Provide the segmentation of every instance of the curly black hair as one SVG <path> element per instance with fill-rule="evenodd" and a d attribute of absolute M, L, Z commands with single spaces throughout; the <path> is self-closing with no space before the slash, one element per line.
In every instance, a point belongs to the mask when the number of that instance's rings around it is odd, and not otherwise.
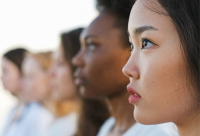
<path fill-rule="evenodd" d="M 130 12 L 132 7 L 132 3 L 131 0 L 97 0 L 96 2 L 96 6 L 97 10 L 101 12 L 105 10 L 107 10 L 112 12 L 120 18 L 123 18 L 128 20 Z"/>

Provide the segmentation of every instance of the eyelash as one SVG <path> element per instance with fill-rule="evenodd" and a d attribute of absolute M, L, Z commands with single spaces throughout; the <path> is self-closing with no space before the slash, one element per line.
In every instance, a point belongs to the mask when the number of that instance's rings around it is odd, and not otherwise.
<path fill-rule="evenodd" d="M 134 47 L 132 43 L 130 41 L 129 44 L 131 47 L 130 51 L 129 49 L 130 52 L 133 51 Z"/>
<path fill-rule="evenodd" d="M 152 43 L 150 44 L 157 45 L 155 43 L 150 40 L 146 38 L 141 38 L 141 40 L 142 48 L 140 49 L 145 49 L 145 46 L 142 44 L 145 42 Z M 148 47 L 147 46 L 147 48 L 148 48 Z"/>
<path fill-rule="evenodd" d="M 141 38 L 141 40 L 140 40 L 142 45 L 141 49 L 146 49 L 143 44 L 143 42 L 147 42 L 152 44 L 155 45 L 157 45 L 155 43 L 150 40 L 146 38 Z M 133 51 L 134 47 L 132 43 L 130 41 L 129 43 L 131 47 L 131 50 L 129 51 Z"/>

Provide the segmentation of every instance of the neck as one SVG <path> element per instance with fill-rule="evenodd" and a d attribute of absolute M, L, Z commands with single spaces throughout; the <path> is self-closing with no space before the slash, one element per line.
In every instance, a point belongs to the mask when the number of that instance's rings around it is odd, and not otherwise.
<path fill-rule="evenodd" d="M 177 127 L 178 127 L 179 135 L 182 136 L 199 136 L 200 132 L 200 112 L 197 112 L 192 115 L 190 114 L 191 115 L 184 118 L 183 117 L 183 121 L 179 123 L 176 123 Z"/>
<path fill-rule="evenodd" d="M 128 130 L 136 121 L 134 119 L 133 114 L 134 106 L 128 103 L 128 100 L 129 94 L 125 89 L 123 92 L 117 95 L 107 99 L 108 104 L 110 109 L 111 115 L 115 118 L 116 122 L 114 127 L 113 129 L 113 131 L 116 127 L 117 131 L 122 132 L 122 134 Z"/>

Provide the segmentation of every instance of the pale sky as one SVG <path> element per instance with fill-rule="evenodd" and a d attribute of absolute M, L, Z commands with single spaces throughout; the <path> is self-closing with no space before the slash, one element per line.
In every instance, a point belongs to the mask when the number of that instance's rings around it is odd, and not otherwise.
<path fill-rule="evenodd" d="M 59 34 L 68 30 L 79 27 L 85 27 L 97 16 L 97 12 L 95 9 L 95 4 L 94 0 L 0 0 L 0 56 L 9 49 L 16 47 L 23 47 L 27 48 L 32 51 L 54 50 L 58 47 L 59 41 Z M 2 124 L 5 118 L 8 111 L 16 102 L 10 94 L 4 90 L 0 82 L 0 131 L 1 133 Z"/>

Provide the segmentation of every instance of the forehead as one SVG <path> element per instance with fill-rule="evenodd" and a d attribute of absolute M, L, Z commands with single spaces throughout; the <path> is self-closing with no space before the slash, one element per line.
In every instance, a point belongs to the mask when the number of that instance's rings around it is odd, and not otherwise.
<path fill-rule="evenodd" d="M 8 59 L 4 57 L 3 58 L 1 63 L 2 67 L 2 68 L 11 69 L 18 69 L 16 65 L 11 61 Z"/>
<path fill-rule="evenodd" d="M 14 65 L 14 63 L 10 61 L 10 60 L 4 57 L 2 59 L 2 64 L 1 62 L 2 66 L 10 65 Z"/>
<path fill-rule="evenodd" d="M 152 26 L 158 29 L 159 30 L 170 31 L 173 29 L 174 31 L 174 26 L 171 19 L 167 14 L 167 13 L 163 7 L 156 1 L 158 0 L 137 0 L 132 9 L 131 12 L 130 16 L 129 21 L 128 27 L 129 33 L 133 33 L 130 31 L 133 30 L 136 28 L 143 26 Z"/>
<path fill-rule="evenodd" d="M 87 36 L 88 35 L 104 36 L 109 36 L 109 33 L 113 30 L 114 30 L 115 17 L 111 14 L 106 12 L 102 12 L 87 28 L 82 32 L 81 37 L 82 38 Z"/>

